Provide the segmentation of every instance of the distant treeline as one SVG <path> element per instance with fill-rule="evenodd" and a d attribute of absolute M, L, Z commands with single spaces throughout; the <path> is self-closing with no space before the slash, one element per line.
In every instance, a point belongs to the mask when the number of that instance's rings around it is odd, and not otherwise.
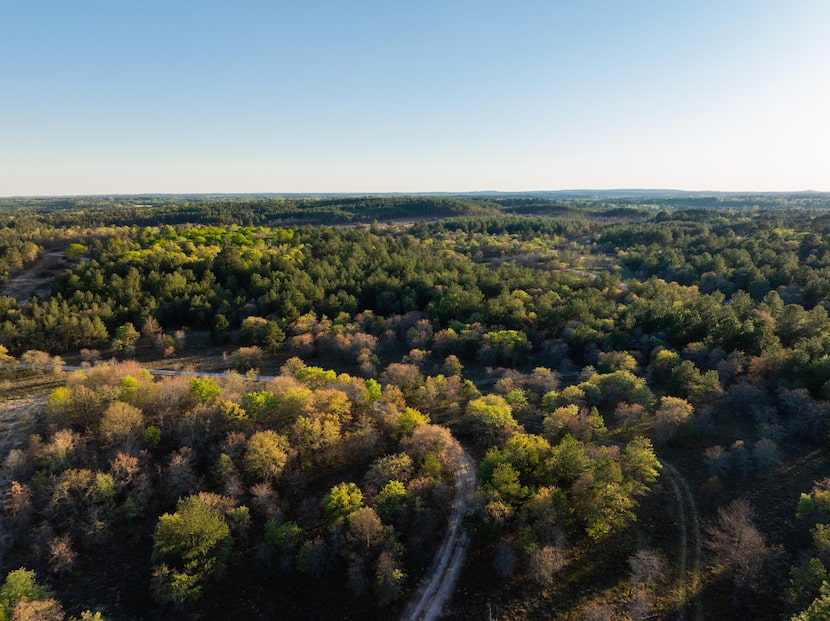
<path fill-rule="evenodd" d="M 404 219 L 426 220 L 464 216 L 528 215 L 573 218 L 590 217 L 594 218 L 641 219 L 663 212 L 690 210 L 813 210 L 830 208 L 830 194 L 763 194 L 757 195 L 674 196 L 661 199 L 651 196 L 565 200 L 524 196 L 485 196 L 479 198 L 423 195 L 290 197 L 226 196 L 127 196 L 31 198 L 0 198 L 0 227 L 16 228 L 47 225 L 52 227 L 126 225 L 150 226 L 160 224 L 237 224 L 249 226 L 282 223 L 322 223 L 335 224 L 383 222 Z"/>

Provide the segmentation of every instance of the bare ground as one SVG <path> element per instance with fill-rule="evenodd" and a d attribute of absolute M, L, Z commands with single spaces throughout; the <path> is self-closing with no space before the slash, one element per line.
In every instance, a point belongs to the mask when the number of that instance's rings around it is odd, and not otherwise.
<path fill-rule="evenodd" d="M 0 403 L 0 463 L 4 460 L 11 450 L 24 446 L 33 429 L 36 417 L 42 407 L 43 397 L 26 397 Z"/>
<path fill-rule="evenodd" d="M 51 283 L 57 275 L 70 266 L 70 264 L 62 251 L 47 251 L 33 263 L 14 275 L 7 283 L 1 294 L 15 298 L 20 305 L 30 299 L 32 295 L 37 294 L 41 297 L 47 297 L 51 292 Z"/>

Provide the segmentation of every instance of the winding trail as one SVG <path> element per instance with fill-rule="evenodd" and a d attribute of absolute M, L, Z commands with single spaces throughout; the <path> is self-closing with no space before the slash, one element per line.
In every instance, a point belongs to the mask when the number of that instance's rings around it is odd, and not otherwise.
<path fill-rule="evenodd" d="M 403 615 L 400 621 L 432 621 L 440 617 L 443 607 L 452 595 L 466 555 L 469 539 L 462 525 L 462 518 L 466 510 L 476 482 L 474 465 L 467 451 L 462 451 L 456 473 L 455 495 L 445 537 L 435 556 L 430 572 L 425 578 Z"/>
<path fill-rule="evenodd" d="M 702 543 L 700 531 L 700 519 L 695 502 L 685 478 L 668 462 L 661 460 L 669 484 L 676 501 L 679 515 L 680 547 L 677 568 L 678 591 L 677 596 L 679 604 L 677 621 L 686 621 L 687 610 L 690 604 L 694 611 L 693 621 L 702 621 L 704 617 L 700 593 L 700 585 L 702 566 Z"/>

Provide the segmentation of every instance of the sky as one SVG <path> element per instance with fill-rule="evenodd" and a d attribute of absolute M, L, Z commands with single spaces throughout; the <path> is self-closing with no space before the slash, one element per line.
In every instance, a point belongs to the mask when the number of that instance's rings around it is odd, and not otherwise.
<path fill-rule="evenodd" d="M 443 192 L 647 188 L 707 191 L 830 191 L 830 3 L 826 0 L 419 0 L 194 1 L 186 0 L 0 0 L 0 196 L 38 195 L 189 193 Z"/>

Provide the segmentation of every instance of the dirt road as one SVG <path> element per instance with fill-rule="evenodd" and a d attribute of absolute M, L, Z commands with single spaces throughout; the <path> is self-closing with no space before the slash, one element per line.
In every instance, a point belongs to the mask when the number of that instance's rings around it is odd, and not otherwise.
<path fill-rule="evenodd" d="M 474 465 L 471 458 L 465 451 L 460 458 L 456 474 L 456 487 L 454 500 L 446 534 L 441 546 L 436 553 L 430 572 L 425 578 L 401 619 L 403 621 L 431 621 L 440 617 L 443 607 L 452 595 L 465 558 L 468 542 L 468 536 L 462 527 L 462 519 L 474 490 L 476 481 Z"/>
<path fill-rule="evenodd" d="M 694 610 L 692 619 L 700 621 L 704 618 L 702 604 L 700 597 L 700 583 L 702 567 L 702 546 L 700 530 L 700 521 L 695 501 L 683 476 L 670 464 L 661 460 L 668 484 L 675 498 L 678 514 L 678 525 L 680 530 L 679 555 L 677 566 L 678 576 L 678 621 L 685 621 L 688 607 Z"/>

